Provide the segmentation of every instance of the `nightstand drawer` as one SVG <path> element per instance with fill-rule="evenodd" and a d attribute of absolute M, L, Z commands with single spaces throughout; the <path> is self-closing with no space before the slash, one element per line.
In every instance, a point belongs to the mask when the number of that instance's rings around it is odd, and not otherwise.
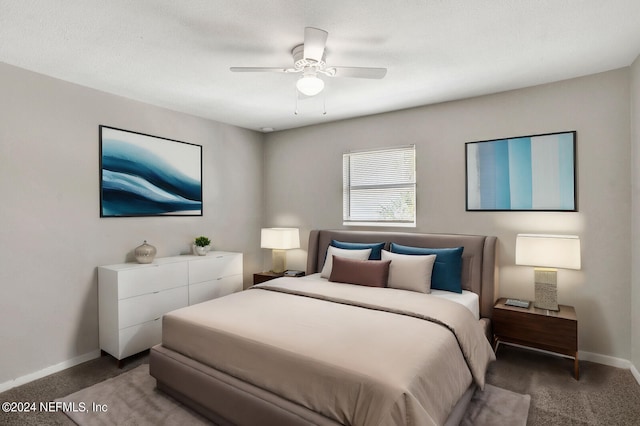
<path fill-rule="evenodd" d="M 276 278 L 283 277 L 285 273 L 276 273 L 268 271 L 264 272 L 256 273 L 253 274 L 253 283 L 254 285 L 262 283 Z"/>
<path fill-rule="evenodd" d="M 568 355 L 574 356 L 577 350 L 577 321 L 551 316 L 533 315 L 511 310 L 495 309 L 493 317 L 495 335 L 501 340 L 539 348 Z"/>

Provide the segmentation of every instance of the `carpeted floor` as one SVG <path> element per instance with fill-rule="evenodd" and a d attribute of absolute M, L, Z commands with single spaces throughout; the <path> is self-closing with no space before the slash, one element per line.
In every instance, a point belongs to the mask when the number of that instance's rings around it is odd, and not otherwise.
<path fill-rule="evenodd" d="M 81 390 L 68 396 L 63 397 L 60 401 L 79 409 L 67 411 L 66 415 L 79 425 L 87 426 L 118 425 L 211 426 L 211 422 L 202 416 L 187 408 L 179 402 L 156 389 L 156 381 L 149 373 L 148 364 L 143 364 L 128 372 Z M 99 406 L 94 408 L 95 401 L 99 401 Z M 102 406 L 109 409 L 101 409 Z"/>
<path fill-rule="evenodd" d="M 71 408 L 66 411 L 66 415 L 79 425 L 86 426 L 127 425 L 208 426 L 212 423 L 155 388 L 156 382 L 149 374 L 148 364 L 143 364 L 127 372 L 64 397 L 56 401 L 62 403 Z M 530 404 L 530 396 L 516 393 L 487 384 L 483 390 L 476 390 L 460 426 L 525 426 Z"/>
<path fill-rule="evenodd" d="M 114 359 L 106 355 L 65 370 L 15 388 L 0 394 L 0 403 L 9 402 L 36 402 L 39 406 L 39 402 L 52 402 L 56 399 L 116 376 L 148 362 L 148 351 L 127 359 L 122 369 L 118 368 Z M 60 425 L 71 426 L 75 425 L 63 412 L 43 412 L 39 410 L 27 413 L 7 413 L 0 409 L 0 425 L 7 426 Z"/>
<path fill-rule="evenodd" d="M 640 386 L 628 370 L 582 361 L 580 382 L 572 378 L 572 360 L 543 354 L 514 347 L 503 345 L 498 350 L 498 361 L 492 364 L 488 372 L 487 383 L 519 393 L 531 395 L 528 425 L 640 425 Z M 148 361 L 144 354 L 127 361 L 122 371 L 117 368 L 113 359 L 105 356 L 13 389 L 0 394 L 0 402 L 14 401 L 31 402 L 49 402 L 130 370 Z M 0 411 L 0 425 L 74 425 L 62 412 L 49 413 L 38 411 L 31 413 L 7 413 Z"/>
<path fill-rule="evenodd" d="M 488 373 L 487 381 L 495 386 L 531 396 L 528 425 L 572 425 L 640 426 L 640 386 L 629 370 L 611 367 L 600 364 L 584 361 L 580 361 L 580 381 L 573 379 L 573 360 L 506 345 L 500 345 L 497 354 L 498 361 L 492 364 Z"/>

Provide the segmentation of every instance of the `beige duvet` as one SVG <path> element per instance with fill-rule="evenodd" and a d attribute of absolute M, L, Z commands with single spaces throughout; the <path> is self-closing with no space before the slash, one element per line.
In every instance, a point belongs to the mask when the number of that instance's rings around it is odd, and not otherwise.
<path fill-rule="evenodd" d="M 280 278 L 245 291 L 168 313 L 163 319 L 163 345 L 205 364 L 295 402 L 346 425 L 442 425 L 454 405 L 473 381 L 483 388 L 486 368 L 495 357 L 478 322 L 466 308 L 453 302 L 414 292 L 334 283 L 323 280 Z"/>

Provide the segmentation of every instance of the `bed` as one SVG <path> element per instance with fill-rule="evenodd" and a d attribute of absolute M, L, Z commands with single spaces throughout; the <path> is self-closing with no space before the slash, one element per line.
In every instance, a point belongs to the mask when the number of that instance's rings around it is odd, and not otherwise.
<path fill-rule="evenodd" d="M 337 425 L 458 424 L 476 387 L 483 386 L 487 366 L 495 358 L 489 343 L 492 309 L 496 296 L 496 238 L 488 236 L 333 230 L 310 231 L 306 278 L 278 278 L 245 291 L 172 312 L 163 317 L 163 343 L 153 348 L 150 354 L 150 374 L 156 378 L 158 389 L 171 395 L 220 425 Z M 330 256 L 335 263 L 329 277 L 322 277 L 328 252 L 336 253 L 335 242 L 355 245 L 349 253 L 362 252 L 362 246 L 383 243 L 383 255 L 390 256 L 392 242 L 397 247 L 443 249 L 462 247 L 460 282 L 468 297 L 462 302 L 447 294 L 426 294 L 419 292 L 333 282 L 339 271 L 353 270 L 351 260 Z M 386 261 L 361 260 L 366 270 L 381 267 Z"/>

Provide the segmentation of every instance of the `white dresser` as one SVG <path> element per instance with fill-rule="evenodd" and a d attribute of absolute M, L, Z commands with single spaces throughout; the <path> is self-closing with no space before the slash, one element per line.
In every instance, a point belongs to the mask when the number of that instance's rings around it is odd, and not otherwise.
<path fill-rule="evenodd" d="M 220 252 L 211 252 L 204 256 L 195 256 L 191 255 L 157 258 L 150 264 L 127 263 L 98 267 L 99 325 L 100 348 L 119 360 L 147 349 L 161 342 L 162 315 L 170 311 L 242 290 L 243 282 L 242 253 Z"/>

